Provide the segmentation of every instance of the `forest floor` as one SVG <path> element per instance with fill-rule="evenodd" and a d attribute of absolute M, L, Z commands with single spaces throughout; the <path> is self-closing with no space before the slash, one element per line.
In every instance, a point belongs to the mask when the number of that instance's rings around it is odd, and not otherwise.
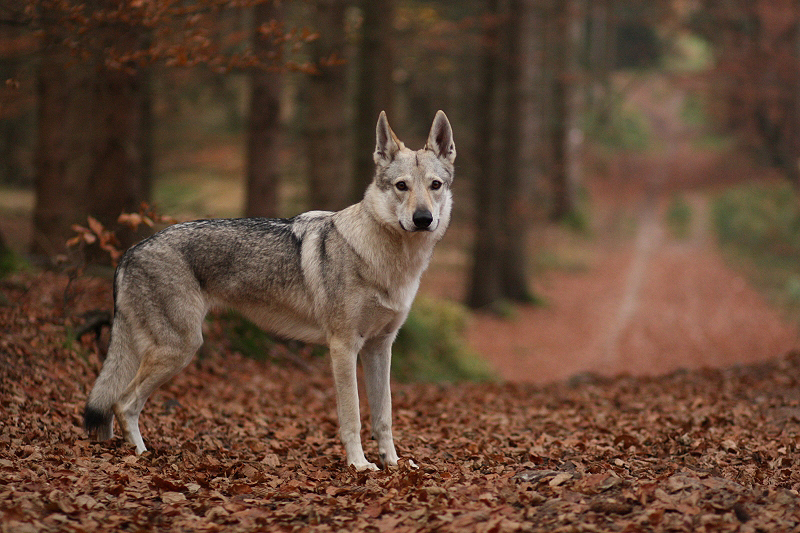
<path fill-rule="evenodd" d="M 548 384 L 401 384 L 394 386 L 394 430 L 401 461 L 397 468 L 360 474 L 346 468 L 336 430 L 335 395 L 326 358 L 313 358 L 301 366 L 249 360 L 227 350 L 224 337 L 211 330 L 208 350 L 149 400 L 140 421 L 149 451 L 139 457 L 118 437 L 103 443 L 89 442 L 81 426 L 82 406 L 101 365 L 90 335 L 77 342 L 64 337 L 80 320 L 80 314 L 110 300 L 108 281 L 86 278 L 68 284 L 66 275 L 18 273 L 0 284 L 0 481 L 0 529 L 3 533 L 114 531 L 467 531 L 490 532 L 543 531 L 583 532 L 612 531 L 800 531 L 800 471 L 797 467 L 800 420 L 800 356 L 795 353 L 756 364 L 670 373 L 656 377 L 591 378 Z M 376 456 L 365 419 L 364 443 L 369 458 Z"/>

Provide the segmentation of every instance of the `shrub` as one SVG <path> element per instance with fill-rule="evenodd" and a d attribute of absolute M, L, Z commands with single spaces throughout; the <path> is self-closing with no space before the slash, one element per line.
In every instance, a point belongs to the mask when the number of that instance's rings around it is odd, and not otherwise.
<path fill-rule="evenodd" d="M 672 198 L 666 213 L 666 218 L 667 224 L 673 236 L 678 239 L 684 239 L 690 236 L 693 217 L 692 207 L 683 195 L 675 194 Z"/>
<path fill-rule="evenodd" d="M 468 311 L 462 306 L 453 302 L 420 297 L 415 303 L 393 346 L 393 376 L 400 381 L 449 382 L 456 381 L 488 381 L 493 379 L 493 375 L 487 363 L 479 356 L 469 349 L 463 337 L 467 325 Z"/>
<path fill-rule="evenodd" d="M 800 259 L 800 208 L 795 191 L 787 184 L 753 184 L 732 189 L 722 194 L 715 202 L 713 208 L 713 218 L 721 243 L 762 259 Z"/>
<path fill-rule="evenodd" d="M 463 336 L 469 311 L 457 303 L 420 297 L 414 305 L 393 346 L 392 374 L 395 379 L 407 382 L 419 381 L 424 382 L 486 381 L 493 379 L 493 375 L 487 363 L 468 348 Z M 262 361 L 272 359 L 297 361 L 297 354 L 321 356 L 328 353 L 326 347 L 276 339 L 236 312 L 226 311 L 215 315 L 216 328 L 231 350 L 250 358 Z"/>
<path fill-rule="evenodd" d="M 797 193 L 787 184 L 766 184 L 762 183 L 735 188 L 724 193 L 714 202 L 712 214 L 720 243 L 739 263 L 754 282 L 766 291 L 772 300 L 780 305 L 796 319 L 800 321 L 800 207 Z"/>

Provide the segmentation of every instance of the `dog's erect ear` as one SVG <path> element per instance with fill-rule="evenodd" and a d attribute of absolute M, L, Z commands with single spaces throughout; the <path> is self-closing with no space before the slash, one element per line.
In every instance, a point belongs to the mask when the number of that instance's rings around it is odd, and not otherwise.
<path fill-rule="evenodd" d="M 389 126 L 385 111 L 381 111 L 376 128 L 376 148 L 373 156 L 374 162 L 378 165 L 385 165 L 391 162 L 394 158 L 396 154 L 401 148 L 403 144 L 396 136 Z"/>
<path fill-rule="evenodd" d="M 444 112 L 440 110 L 437 112 L 432 125 L 425 148 L 435 153 L 440 158 L 447 160 L 452 164 L 456 156 L 456 151 L 453 139 L 453 135 L 451 126 Z"/>

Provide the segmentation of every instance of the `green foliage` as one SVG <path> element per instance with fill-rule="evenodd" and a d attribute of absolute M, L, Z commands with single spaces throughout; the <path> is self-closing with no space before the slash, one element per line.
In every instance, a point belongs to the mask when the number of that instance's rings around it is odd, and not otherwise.
<path fill-rule="evenodd" d="M 254 324 L 237 313 L 232 311 L 227 311 L 220 318 L 226 340 L 230 343 L 230 349 L 252 359 L 260 361 L 268 360 L 270 351 L 275 347 L 276 343 L 275 339 Z"/>
<path fill-rule="evenodd" d="M 761 183 L 742 186 L 728 190 L 717 198 L 713 206 L 712 216 L 720 242 L 742 266 L 753 280 L 767 291 L 775 301 L 795 313 L 800 319 L 800 203 L 796 192 L 789 184 Z"/>
<path fill-rule="evenodd" d="M 173 179 L 173 176 L 163 176 L 156 185 L 154 192 L 155 202 L 168 212 L 178 212 L 182 210 L 187 210 L 194 213 L 203 213 L 206 207 L 201 196 L 197 185 L 186 180 Z M 195 178 L 199 180 L 204 178 Z"/>
<path fill-rule="evenodd" d="M 238 313 L 233 311 L 226 311 L 219 316 L 219 321 L 225 341 L 229 343 L 230 350 L 241 354 L 249 358 L 259 361 L 286 358 L 281 356 L 287 353 L 310 353 L 316 356 L 320 356 L 326 353 L 324 347 L 304 344 L 297 341 L 285 341 L 277 338 L 266 332 Z"/>
<path fill-rule="evenodd" d="M 494 378 L 486 362 L 468 348 L 463 337 L 467 324 L 468 312 L 464 307 L 454 302 L 437 300 L 420 297 L 415 303 L 393 346 L 393 376 L 400 381 L 449 382 L 458 381 L 488 381 Z"/>
<path fill-rule="evenodd" d="M 778 259 L 793 259 L 800 258 L 800 207 L 796 193 L 788 184 L 753 184 L 729 190 L 720 196 L 715 202 L 713 208 L 713 217 L 721 242 L 753 255 L 766 256 Z"/>
<path fill-rule="evenodd" d="M 693 214 L 692 207 L 683 195 L 679 194 L 674 194 L 667 209 L 666 216 L 666 223 L 672 235 L 678 239 L 684 239 L 690 236 L 693 218 Z"/>
<path fill-rule="evenodd" d="M 590 261 L 579 253 L 574 252 L 570 250 L 564 251 L 546 248 L 539 251 L 534 258 L 534 270 L 538 273 L 544 273 L 550 271 L 559 271 L 571 273 L 584 273 L 590 271 Z"/>
<path fill-rule="evenodd" d="M 507 320 L 513 320 L 516 316 L 516 307 L 512 301 L 504 298 L 493 301 L 489 306 L 489 310 L 496 315 Z"/>
<path fill-rule="evenodd" d="M 683 101 L 683 105 L 680 112 L 681 118 L 687 125 L 694 126 L 704 126 L 709 123 L 709 119 L 705 103 L 702 97 L 697 93 L 692 92 L 688 94 Z"/>
<path fill-rule="evenodd" d="M 707 101 L 702 95 L 696 92 L 689 92 L 684 100 L 680 115 L 685 124 L 697 130 L 698 134 L 692 138 L 692 146 L 698 150 L 708 150 L 720 152 L 727 152 L 734 148 L 735 136 L 721 133 L 715 130 L 714 126 L 716 122 L 714 117 L 709 114 Z"/>
<path fill-rule="evenodd" d="M 590 237 L 592 234 L 592 201 L 589 189 L 585 185 L 581 185 L 577 191 L 573 209 L 566 214 L 560 221 L 561 225 L 567 229 L 576 233 L 582 236 Z"/>
<path fill-rule="evenodd" d="M 24 259 L 15 252 L 7 248 L 0 248 L 0 279 L 25 268 L 26 268 L 27 264 Z"/>
<path fill-rule="evenodd" d="M 670 71 L 691 73 L 707 71 L 713 67 L 714 58 L 712 45 L 706 40 L 695 34 L 686 33 L 679 35 L 672 40 L 670 52 L 664 57 L 663 63 L 665 68 Z"/>
<path fill-rule="evenodd" d="M 611 96 L 612 103 L 609 109 L 603 108 L 592 109 L 584 115 L 584 130 L 589 138 L 610 151 L 644 151 L 650 148 L 652 143 L 652 134 L 650 124 L 646 116 L 640 110 L 622 105 L 622 97 L 618 93 Z"/>
<path fill-rule="evenodd" d="M 392 367 L 394 377 L 402 381 L 443 382 L 466 381 L 488 381 L 494 378 L 486 362 L 468 349 L 463 337 L 468 313 L 464 307 L 454 302 L 430 300 L 423 297 L 417 299 L 394 344 Z M 253 359 L 263 361 L 275 358 L 285 358 L 287 352 L 309 352 L 320 357 L 328 352 L 324 346 L 311 346 L 292 341 L 286 342 L 277 339 L 234 311 L 228 311 L 218 315 L 215 320 L 219 332 L 231 350 Z"/>

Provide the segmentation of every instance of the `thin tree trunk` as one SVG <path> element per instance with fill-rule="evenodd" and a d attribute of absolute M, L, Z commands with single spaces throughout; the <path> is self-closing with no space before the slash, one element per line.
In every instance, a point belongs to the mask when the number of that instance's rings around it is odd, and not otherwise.
<path fill-rule="evenodd" d="M 475 220 L 475 241 L 473 251 L 473 262 L 467 294 L 467 305 L 473 308 L 482 308 L 491 305 L 502 297 L 501 273 L 502 227 L 502 174 L 498 164 L 496 141 L 498 137 L 496 110 L 498 89 L 495 85 L 501 74 L 500 53 L 500 16 L 498 0 L 488 0 L 483 32 L 482 64 L 481 71 L 482 79 L 480 97 L 475 108 L 477 128 L 475 154 L 477 169 L 474 186 Z"/>
<path fill-rule="evenodd" d="M 610 73 L 614 58 L 614 47 L 613 0 L 595 0 L 587 3 L 589 26 L 589 34 L 586 39 L 586 48 L 587 64 L 589 72 L 589 79 L 586 85 L 585 106 L 597 113 L 598 124 L 603 125 L 608 122 L 611 109 L 611 99 Z"/>
<path fill-rule="evenodd" d="M 356 100 L 356 118 L 354 126 L 354 184 L 351 197 L 355 202 L 360 200 L 367 185 L 371 182 L 374 175 L 373 153 L 375 148 L 375 129 L 380 111 L 385 110 L 390 120 L 392 119 L 393 65 L 392 35 L 393 29 L 393 0 L 362 0 L 361 5 L 363 13 L 362 38 L 359 62 L 359 84 Z"/>
<path fill-rule="evenodd" d="M 350 186 L 347 170 L 349 166 L 347 158 L 347 133 L 345 112 L 347 79 L 345 65 L 321 65 L 319 74 L 309 76 L 307 80 L 308 112 L 306 123 L 307 154 L 309 165 L 309 204 L 313 209 L 338 210 L 347 206 L 351 199 Z M 344 58 L 346 39 L 344 24 L 346 3 L 342 0 L 319 0 L 311 6 L 316 27 L 320 35 L 313 45 L 314 58 L 327 57 L 335 53 L 338 58 Z"/>
<path fill-rule="evenodd" d="M 280 165 L 279 159 L 280 123 L 280 99 L 282 84 L 282 75 L 279 71 L 263 69 L 251 74 L 251 96 L 248 131 L 246 171 L 246 201 L 245 212 L 246 216 L 257 216 L 276 217 L 279 210 L 278 196 Z M 273 20 L 282 21 L 282 10 L 277 3 L 270 1 L 265 3 L 257 4 L 254 9 L 254 23 L 255 27 L 253 47 L 258 57 L 265 61 L 269 54 L 274 48 L 271 38 L 260 35 L 259 28 Z"/>
<path fill-rule="evenodd" d="M 582 108 L 584 104 L 584 92 L 582 87 L 581 62 L 580 52 L 584 34 L 584 22 L 587 0 L 567 0 L 569 14 L 567 40 L 567 99 L 566 134 L 565 143 L 567 180 L 571 202 L 571 212 L 576 213 L 579 209 L 579 193 L 582 181 L 583 163 L 583 133 L 580 121 L 583 112 Z"/>
<path fill-rule="evenodd" d="M 790 169 L 788 169 L 788 179 L 796 191 L 800 191 L 800 76 L 795 75 L 792 79 L 792 87 L 790 93 L 790 104 L 788 112 L 790 124 L 789 143 L 789 153 Z M 793 6 L 794 12 L 794 22 L 793 29 L 794 41 L 791 45 L 795 72 L 800 71 L 800 6 L 796 1 Z"/>
<path fill-rule="evenodd" d="M 573 0 L 555 0 L 555 20 L 556 24 L 555 41 L 550 45 L 556 49 L 556 59 L 554 73 L 552 142 L 553 152 L 552 184 L 553 198 L 552 219 L 560 222 L 575 211 L 577 186 L 575 176 L 570 173 L 576 170 L 569 158 L 575 153 L 572 127 L 573 123 L 571 118 L 572 112 L 574 84 L 573 59 L 574 52 L 573 31 L 573 19 L 574 15 Z"/>
<path fill-rule="evenodd" d="M 541 46 L 542 18 L 536 9 L 536 0 L 512 0 L 510 8 L 508 59 L 508 84 L 506 108 L 506 129 L 504 185 L 501 189 L 504 193 L 503 206 L 503 239 L 501 283 L 503 296 L 511 300 L 528 302 L 534 299 L 527 276 L 528 250 L 527 244 L 534 212 L 534 205 L 532 195 L 537 177 L 537 149 L 541 136 L 542 112 L 537 106 L 537 88 L 541 85 L 542 57 L 543 51 Z"/>
<path fill-rule="evenodd" d="M 148 148 L 152 133 L 148 119 L 150 100 L 150 89 L 147 76 L 143 68 L 127 64 L 113 66 L 116 60 L 115 54 L 128 55 L 142 48 L 148 33 L 135 23 L 121 19 L 105 27 L 96 30 L 101 46 L 94 51 L 95 73 L 93 101 L 94 111 L 91 118 L 96 123 L 92 157 L 93 163 L 88 179 L 89 214 L 109 228 L 114 228 L 121 212 L 138 211 L 142 202 L 149 200 L 151 169 L 145 166 L 152 164 Z M 115 232 L 122 248 L 127 248 L 137 240 L 137 235 L 129 228 L 122 228 Z M 94 5 L 109 12 L 119 8 L 119 3 L 112 0 L 101 0 Z M 110 259 L 106 252 L 98 249 L 90 249 L 92 259 L 107 263 Z"/>

